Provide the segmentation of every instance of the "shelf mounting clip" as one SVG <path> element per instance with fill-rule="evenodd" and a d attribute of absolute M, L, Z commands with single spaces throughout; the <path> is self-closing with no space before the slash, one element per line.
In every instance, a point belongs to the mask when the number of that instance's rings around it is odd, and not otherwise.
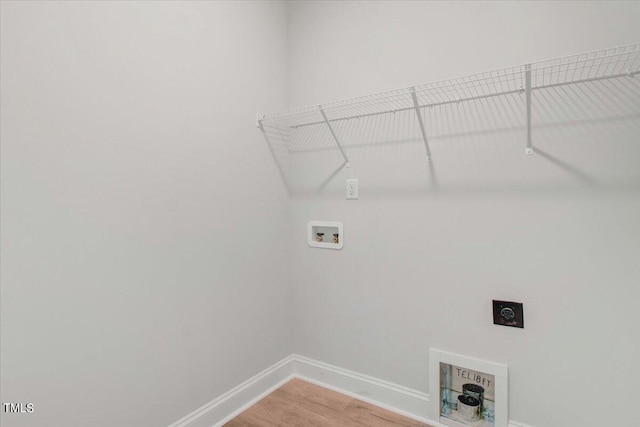
<path fill-rule="evenodd" d="M 350 163 L 348 158 L 345 153 L 335 132 L 322 107 L 320 105 L 319 110 L 329 130 L 339 149 L 344 159 L 345 163 L 345 167 L 348 168 L 350 167 Z"/>
<path fill-rule="evenodd" d="M 413 103 L 417 118 L 420 128 L 424 143 L 425 144 L 427 160 L 431 162 L 431 151 L 428 142 L 426 132 L 423 121 L 422 116 L 420 112 L 420 107 L 418 101 L 416 92 L 414 87 L 411 87 L 410 90 L 413 101 Z"/>

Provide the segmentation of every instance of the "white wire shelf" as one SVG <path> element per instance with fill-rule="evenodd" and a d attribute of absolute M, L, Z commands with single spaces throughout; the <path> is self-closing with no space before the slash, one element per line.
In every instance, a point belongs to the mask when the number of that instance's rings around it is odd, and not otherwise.
<path fill-rule="evenodd" d="M 319 105 L 315 105 L 257 116 L 257 124 L 269 144 L 274 139 L 282 141 L 289 151 L 295 143 L 301 143 L 306 134 L 304 128 L 315 127 L 324 127 L 341 153 L 347 167 L 349 162 L 339 135 L 335 131 L 335 126 L 341 122 L 353 119 L 414 111 L 429 160 L 431 156 L 428 140 L 429 129 L 425 128 L 423 121 L 425 110 L 439 106 L 523 93 L 526 106 L 526 122 L 527 132 L 525 154 L 533 154 L 531 138 L 531 93 L 538 90 L 608 79 L 631 78 L 640 73 L 640 42 L 627 45 L 583 53 L 516 66 L 389 91 Z"/>

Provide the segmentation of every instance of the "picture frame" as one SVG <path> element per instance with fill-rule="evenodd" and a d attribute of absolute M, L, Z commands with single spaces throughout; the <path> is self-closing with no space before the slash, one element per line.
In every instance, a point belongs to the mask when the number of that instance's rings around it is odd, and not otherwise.
<path fill-rule="evenodd" d="M 441 426 L 454 427 L 508 427 L 508 369 L 507 365 L 482 360 L 436 349 L 429 349 L 429 393 L 430 417 Z"/>

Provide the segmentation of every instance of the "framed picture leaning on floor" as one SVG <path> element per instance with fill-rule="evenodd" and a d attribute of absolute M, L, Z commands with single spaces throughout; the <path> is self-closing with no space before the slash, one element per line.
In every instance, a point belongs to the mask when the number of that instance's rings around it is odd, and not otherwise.
<path fill-rule="evenodd" d="M 508 421 L 508 370 L 506 365 L 495 363 L 430 348 L 429 365 L 429 375 L 430 416 L 436 421 L 443 425 L 453 427 L 507 427 Z"/>

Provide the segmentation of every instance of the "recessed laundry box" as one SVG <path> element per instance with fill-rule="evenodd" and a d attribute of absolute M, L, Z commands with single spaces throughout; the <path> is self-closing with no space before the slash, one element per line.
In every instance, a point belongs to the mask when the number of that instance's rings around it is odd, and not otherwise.
<path fill-rule="evenodd" d="M 336 249 L 342 249 L 344 244 L 343 225 L 341 222 L 324 221 L 309 221 L 308 226 L 308 231 L 307 235 L 308 239 L 308 245 L 315 248 Z"/>

